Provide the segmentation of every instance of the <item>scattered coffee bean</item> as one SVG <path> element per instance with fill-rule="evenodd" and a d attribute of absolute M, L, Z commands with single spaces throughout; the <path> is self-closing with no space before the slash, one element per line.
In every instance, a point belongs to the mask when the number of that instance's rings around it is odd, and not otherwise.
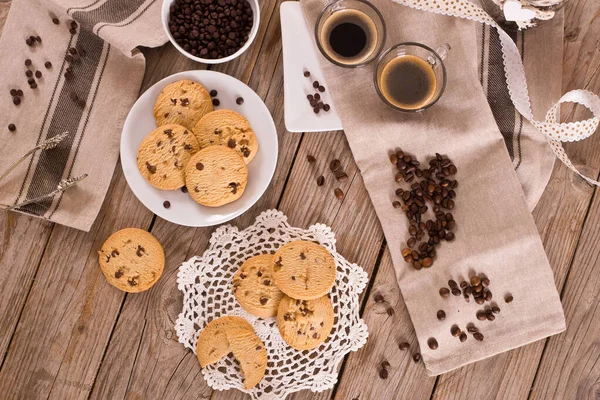
<path fill-rule="evenodd" d="M 36 36 L 35 39 L 38 43 L 42 43 L 42 40 L 40 36 Z"/>
<path fill-rule="evenodd" d="M 242 97 L 238 97 L 236 100 L 236 104 L 241 105 L 244 103 L 244 99 Z"/>
<path fill-rule="evenodd" d="M 72 20 L 70 22 L 70 27 L 73 29 L 77 29 L 78 25 L 76 21 Z"/>
<path fill-rule="evenodd" d="M 304 71 L 304 77 L 310 77 L 310 72 L 308 71 Z"/>
<path fill-rule="evenodd" d="M 429 338 L 427 342 L 428 346 L 431 350 L 435 350 L 438 349 L 438 343 L 436 339 L 434 338 Z"/>
<path fill-rule="evenodd" d="M 461 332 L 460 328 L 456 325 L 453 325 L 451 328 L 451 334 L 453 337 L 457 337 L 459 336 Z"/>
<path fill-rule="evenodd" d="M 390 367 L 390 363 L 386 360 L 385 360 L 381 362 L 381 367 L 385 369 L 389 368 Z"/>
<path fill-rule="evenodd" d="M 316 158 L 315 157 L 311 155 L 307 155 L 307 161 L 312 164 L 316 162 Z"/>
<path fill-rule="evenodd" d="M 343 192 L 340 188 L 336 188 L 334 191 L 336 198 L 341 199 L 344 197 L 344 193 Z"/>
<path fill-rule="evenodd" d="M 171 205 L 169 201 L 164 201 L 163 204 L 164 208 L 168 209 L 168 207 L 169 209 Z"/>
<path fill-rule="evenodd" d="M 399 345 L 399 349 L 402 351 L 404 351 L 408 349 L 409 349 L 410 346 L 408 342 L 401 342 Z"/>
<path fill-rule="evenodd" d="M 451 293 L 455 296 L 459 296 L 461 295 L 461 291 L 458 289 L 457 288 L 453 288 L 451 291 Z"/>
<path fill-rule="evenodd" d="M 507 294 L 505 297 L 505 302 L 507 303 L 511 303 L 513 300 L 513 296 L 511 294 Z"/>
<path fill-rule="evenodd" d="M 70 28 L 69 31 L 72 35 L 75 35 L 77 32 L 75 28 Z"/>
<path fill-rule="evenodd" d="M 254 22 L 253 12 L 248 1 L 244 0 L 176 0 L 171 3 L 169 10 L 168 28 L 175 42 L 189 54 L 207 59 L 219 59 L 232 55 L 240 50 L 249 39 L 251 29 Z"/>
<path fill-rule="evenodd" d="M 450 292 L 451 291 L 447 288 L 444 287 L 439 290 L 440 297 L 447 298 L 449 296 Z"/>
<path fill-rule="evenodd" d="M 68 52 L 73 55 L 76 54 L 77 54 L 77 49 L 73 47 L 72 47 L 68 49 Z"/>
<path fill-rule="evenodd" d="M 416 364 L 417 363 L 421 360 L 421 355 L 420 353 L 417 353 L 413 354 L 413 360 Z"/>
<path fill-rule="evenodd" d="M 60 22 L 58 18 L 54 17 L 53 16 L 52 21 L 55 25 L 59 25 L 59 21 Z"/>
<path fill-rule="evenodd" d="M 14 132 L 16 130 L 16 126 L 13 124 L 11 122 L 8 126 L 8 130 L 12 132 Z"/>
<path fill-rule="evenodd" d="M 324 175 L 323 177 L 322 175 L 317 178 L 317 184 L 318 186 L 322 186 L 325 182 L 325 180 Z M 337 194 L 336 195 L 337 197 Z"/>
<path fill-rule="evenodd" d="M 494 314 L 499 314 L 501 310 L 500 309 L 498 306 L 493 306 L 491 309 Z"/>
<path fill-rule="evenodd" d="M 74 60 L 73 56 L 69 54 L 68 53 L 65 57 L 65 61 L 69 63 L 72 63 Z"/>
<path fill-rule="evenodd" d="M 459 336 L 459 339 L 461 342 L 465 342 L 467 339 L 467 334 L 463 332 L 461 332 Z"/>
<path fill-rule="evenodd" d="M 340 182 L 343 182 L 347 181 L 348 177 L 348 176 L 345 172 L 341 171 L 337 171 L 335 174 L 336 179 Z"/>
<path fill-rule="evenodd" d="M 388 315 L 389 316 L 393 316 L 395 314 L 395 310 L 391 307 L 388 307 L 386 311 L 386 312 Z"/>
<path fill-rule="evenodd" d="M 337 171 L 341 168 L 341 164 L 339 160 L 335 159 L 331 161 L 330 165 L 330 169 L 332 172 L 336 172 Z"/>
<path fill-rule="evenodd" d="M 45 64 L 44 63 L 46 69 L 48 69 L 52 68 L 52 63 L 50 61 L 46 61 Z"/>
<path fill-rule="evenodd" d="M 181 186 L 181 192 L 185 193 L 189 193 L 188 192 L 187 186 L 183 186 L 182 188 Z"/>
<path fill-rule="evenodd" d="M 437 313 L 437 319 L 441 321 L 445 320 L 446 316 L 446 315 L 445 311 L 441 310 L 438 310 Z"/>
<path fill-rule="evenodd" d="M 392 205 L 395 208 L 399 208 L 401 207 L 401 203 L 398 201 L 394 201 L 393 200 Z M 409 247 L 412 247 L 410 244 Z M 415 238 L 410 238 L 413 239 Z"/>
<path fill-rule="evenodd" d="M 209 94 L 210 94 L 211 97 L 216 97 L 218 95 L 218 91 L 213 89 L 214 90 L 211 90 Z"/>
<path fill-rule="evenodd" d="M 484 337 L 480 332 L 477 332 L 473 334 L 473 337 L 478 341 L 483 341 Z"/>
<path fill-rule="evenodd" d="M 42 76 L 42 72 L 38 70 L 38 71 L 35 72 L 35 74 L 36 78 L 40 79 Z"/>
<path fill-rule="evenodd" d="M 374 301 L 377 303 L 381 303 L 384 302 L 384 297 L 380 294 L 376 294 L 374 297 Z"/>
<path fill-rule="evenodd" d="M 379 377 L 382 379 L 387 379 L 388 377 L 388 373 L 387 369 L 383 368 L 379 370 Z"/>
<path fill-rule="evenodd" d="M 476 314 L 477 319 L 481 321 L 487 320 L 486 319 L 486 315 L 485 311 L 479 310 Z"/>

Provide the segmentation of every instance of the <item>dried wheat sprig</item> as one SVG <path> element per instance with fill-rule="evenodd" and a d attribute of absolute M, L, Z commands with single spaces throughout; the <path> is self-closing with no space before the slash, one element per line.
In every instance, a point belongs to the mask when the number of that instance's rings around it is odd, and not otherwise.
<path fill-rule="evenodd" d="M 22 162 L 30 155 L 39 150 L 49 150 L 57 147 L 59 143 L 63 141 L 69 134 L 67 131 L 62 133 L 58 134 L 36 146 L 23 155 L 16 161 L 6 170 L 0 175 L 0 181 L 3 179 Z"/>
<path fill-rule="evenodd" d="M 64 192 L 77 184 L 84 179 L 87 178 L 88 174 L 84 174 L 79 176 L 61 180 L 57 186 L 55 190 L 47 194 L 33 199 L 27 200 L 12 206 L 0 205 L 0 209 L 1 208 L 7 211 L 17 209 L 29 204 L 33 203 L 37 203 L 44 200 L 52 197 L 56 195 Z"/>

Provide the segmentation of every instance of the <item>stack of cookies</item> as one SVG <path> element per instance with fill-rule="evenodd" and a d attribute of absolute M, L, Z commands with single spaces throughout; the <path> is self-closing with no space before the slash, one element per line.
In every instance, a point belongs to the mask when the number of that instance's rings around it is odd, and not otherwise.
<path fill-rule="evenodd" d="M 232 290 L 241 307 L 249 313 L 262 318 L 276 317 L 279 331 L 285 342 L 298 351 L 315 349 L 326 340 L 330 333 L 334 322 L 334 312 L 332 304 L 327 294 L 334 284 L 336 277 L 336 265 L 333 257 L 327 249 L 313 242 L 297 240 L 287 243 L 274 254 L 265 254 L 252 257 L 244 262 L 233 277 Z M 197 345 L 197 355 L 202 367 L 217 361 L 230 352 L 239 360 L 245 377 L 244 385 L 247 390 L 253 387 L 263 378 L 266 369 L 267 359 L 265 347 L 246 320 L 238 317 L 221 317 L 211 322 L 201 332 Z M 245 342 L 244 349 L 238 348 L 238 355 L 232 343 L 239 342 L 236 335 L 244 333 Z"/>
<path fill-rule="evenodd" d="M 246 187 L 248 176 L 247 164 L 253 159 L 258 150 L 258 141 L 247 119 L 235 111 L 229 110 L 214 111 L 210 93 L 200 83 L 189 80 L 182 80 L 167 85 L 160 93 L 155 103 L 154 112 L 157 128 L 148 134 L 139 147 L 137 157 L 137 166 L 144 179 L 156 188 L 164 190 L 176 190 L 185 186 L 191 197 L 199 204 L 210 207 L 218 207 L 232 202 L 241 197 Z"/>

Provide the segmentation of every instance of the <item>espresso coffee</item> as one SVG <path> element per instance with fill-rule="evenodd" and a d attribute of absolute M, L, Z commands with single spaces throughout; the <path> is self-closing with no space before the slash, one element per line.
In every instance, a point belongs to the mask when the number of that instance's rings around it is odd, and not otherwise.
<path fill-rule="evenodd" d="M 405 55 L 394 58 L 385 65 L 379 77 L 378 85 L 384 97 L 395 106 L 407 110 L 414 110 L 422 108 L 430 103 L 436 92 L 437 85 L 435 72 L 429 63 L 421 58 L 413 55 Z"/>
<path fill-rule="evenodd" d="M 344 9 L 335 12 L 326 19 L 321 30 L 320 38 L 320 43 L 324 51 L 330 58 L 339 63 L 350 66 L 360 64 L 372 56 L 377 44 L 377 30 L 375 24 L 369 16 L 361 11 L 353 9 Z"/>

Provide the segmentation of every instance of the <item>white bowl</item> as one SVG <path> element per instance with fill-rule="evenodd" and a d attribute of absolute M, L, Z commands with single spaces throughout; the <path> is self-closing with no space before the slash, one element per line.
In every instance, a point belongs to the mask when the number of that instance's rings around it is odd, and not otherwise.
<path fill-rule="evenodd" d="M 170 41 L 178 51 L 188 58 L 200 63 L 211 64 L 218 64 L 230 61 L 236 58 L 247 50 L 255 39 L 260 23 L 260 12 L 258 0 L 247 0 L 253 12 L 253 24 L 250 31 L 249 37 L 245 44 L 235 53 L 226 57 L 218 59 L 207 59 L 195 56 L 185 50 L 176 42 L 171 33 L 168 24 L 169 20 L 170 6 L 176 0 L 163 0 L 161 15 L 163 27 Z"/>

